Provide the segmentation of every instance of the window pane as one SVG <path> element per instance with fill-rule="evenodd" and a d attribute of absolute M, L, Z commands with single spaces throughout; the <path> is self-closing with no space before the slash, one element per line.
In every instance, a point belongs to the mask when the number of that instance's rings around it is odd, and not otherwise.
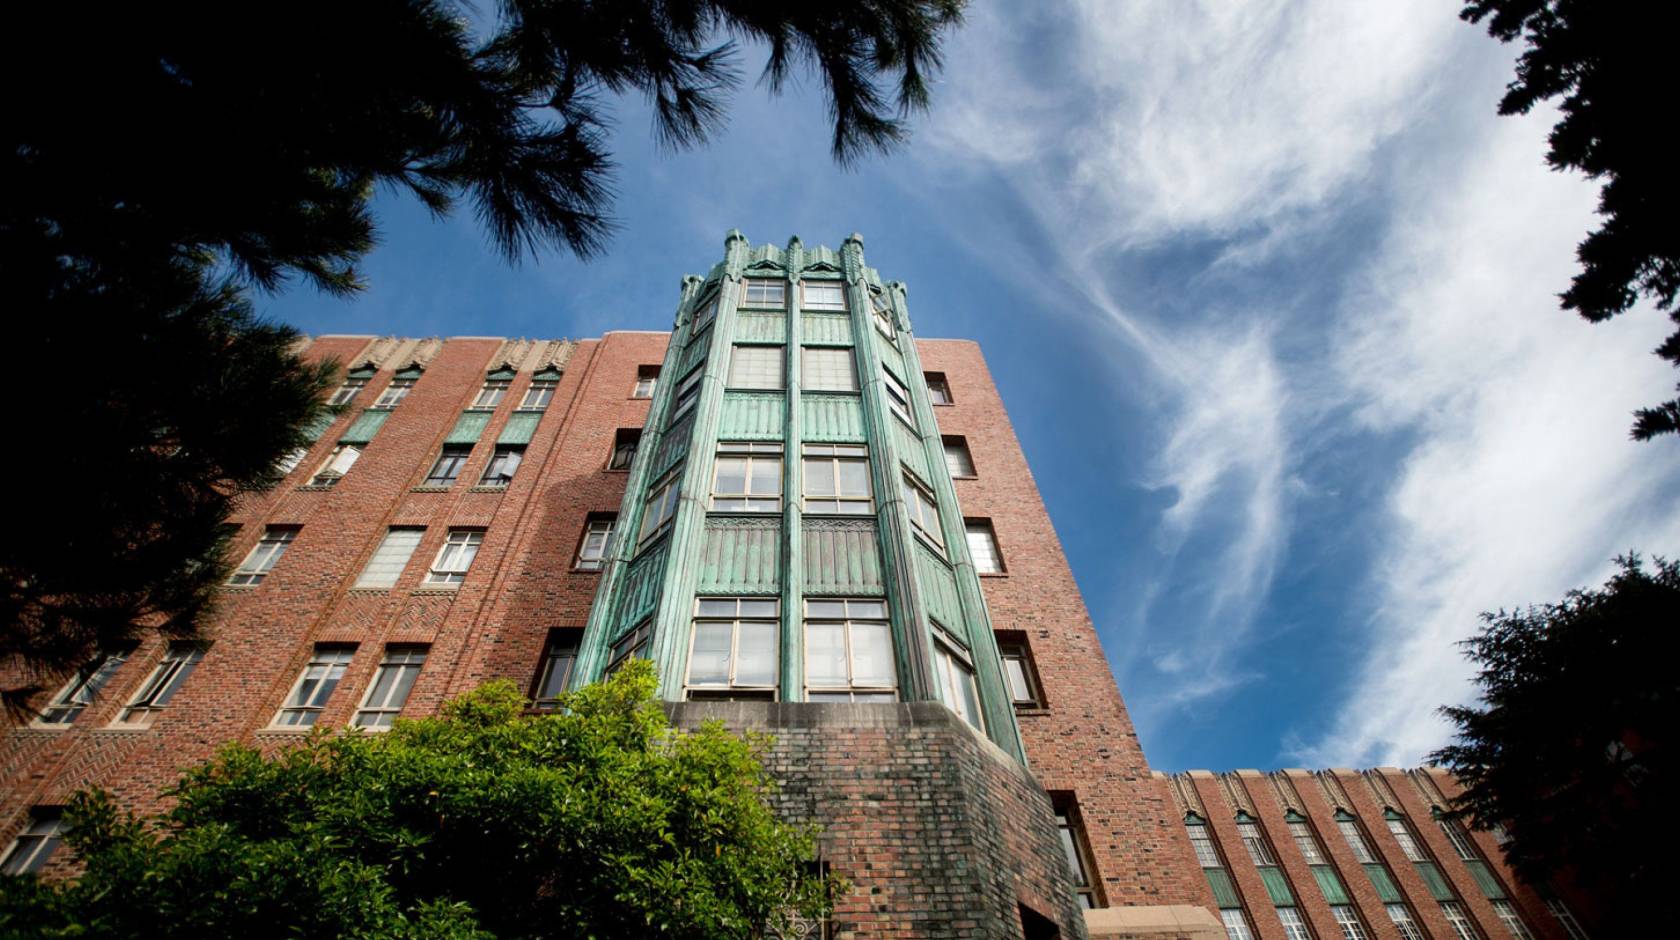
<path fill-rule="evenodd" d="M 733 599 L 701 599 L 698 603 L 698 612 L 701 617 L 718 617 L 733 618 L 737 612 L 737 601 Z"/>
<path fill-rule="evenodd" d="M 779 610 L 779 601 L 772 599 L 760 599 L 744 598 L 739 601 L 740 616 L 744 617 L 769 618 L 777 617 Z"/>
<path fill-rule="evenodd" d="M 849 348 L 827 348 L 807 347 L 802 350 L 802 372 L 801 383 L 806 389 L 836 391 L 857 391 L 858 387 L 852 352 Z"/>
<path fill-rule="evenodd" d="M 889 626 L 885 623 L 853 623 L 851 630 L 853 673 L 853 684 L 864 686 L 881 686 L 894 685 L 896 673 L 892 660 L 892 646 Z"/>
<path fill-rule="evenodd" d="M 835 495 L 835 472 L 832 459 L 824 457 L 806 457 L 803 461 L 803 485 L 807 496 L 826 497 Z"/>
<path fill-rule="evenodd" d="M 1005 673 L 1012 697 L 1016 702 L 1030 702 L 1033 698 L 1030 685 L 1027 678 L 1025 664 L 1019 655 L 1006 655 L 1003 660 Z"/>
<path fill-rule="evenodd" d="M 750 493 L 760 496 L 778 496 L 781 492 L 781 463 L 779 458 L 759 457 L 752 462 Z"/>
<path fill-rule="evenodd" d="M 418 545 L 425 530 L 415 528 L 395 528 L 388 531 L 356 582 L 356 588 L 388 588 L 394 586 Z"/>
<path fill-rule="evenodd" d="M 869 497 L 871 493 L 871 485 L 867 460 L 847 459 L 837 460 L 840 495 L 852 497 Z"/>
<path fill-rule="evenodd" d="M 768 686 L 776 684 L 777 660 L 777 637 L 779 625 L 773 622 L 742 622 L 739 628 L 735 684 Z"/>
<path fill-rule="evenodd" d="M 847 682 L 845 656 L 844 627 L 841 623 L 813 623 L 806 624 L 806 675 L 808 684 L 815 686 L 844 686 Z"/>
<path fill-rule="evenodd" d="M 767 389 L 780 389 L 784 387 L 783 366 L 783 348 L 779 346 L 736 346 L 733 352 L 727 386 L 734 388 Z"/>
<path fill-rule="evenodd" d="M 732 624 L 725 622 L 697 622 L 695 626 L 695 637 L 690 662 L 688 681 L 692 684 L 725 684 L 728 680 L 728 674 Z"/>

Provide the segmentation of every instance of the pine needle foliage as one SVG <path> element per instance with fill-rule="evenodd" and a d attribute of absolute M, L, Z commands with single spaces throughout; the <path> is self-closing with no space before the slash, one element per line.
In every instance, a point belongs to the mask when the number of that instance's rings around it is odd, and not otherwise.
<path fill-rule="evenodd" d="M 758 758 L 765 739 L 737 737 L 714 722 L 690 733 L 673 730 L 656 698 L 653 668 L 640 660 L 607 681 L 570 693 L 557 714 L 526 715 L 524 697 L 507 681 L 492 682 L 445 705 L 440 717 L 398 722 L 388 733 L 317 732 L 305 743 L 268 757 L 248 746 L 228 745 L 212 761 L 189 770 L 173 790 L 174 809 L 151 820 L 124 813 L 102 790 L 79 793 L 67 813 L 67 841 L 86 868 L 75 880 L 45 884 L 31 876 L 0 880 L 0 935 L 41 937 L 230 937 L 241 936 L 475 938 L 758 938 L 786 928 L 788 917 L 825 917 L 833 884 L 807 864 L 815 850 L 811 831 L 778 822 L 766 800 L 773 786 Z"/>

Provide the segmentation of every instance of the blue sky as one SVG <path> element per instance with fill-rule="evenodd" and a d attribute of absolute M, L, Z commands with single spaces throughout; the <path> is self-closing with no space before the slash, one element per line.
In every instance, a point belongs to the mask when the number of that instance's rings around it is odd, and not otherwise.
<path fill-rule="evenodd" d="M 730 128 L 705 149 L 671 155 L 654 148 L 646 108 L 622 101 L 614 130 L 620 228 L 605 256 L 587 264 L 557 256 L 505 267 L 465 213 L 436 223 L 409 199 L 380 198 L 383 243 L 364 267 L 371 289 L 347 302 L 299 288 L 263 302 L 264 312 L 311 332 L 582 337 L 613 329 L 668 329 L 681 275 L 708 271 L 732 226 L 758 242 L 832 245 L 858 230 L 882 276 L 906 281 L 917 335 L 974 338 L 983 345 L 1153 765 L 1161 769 L 1409 764 L 1445 740 L 1436 706 L 1467 697 L 1469 671 L 1454 648 L 1486 610 L 1548 600 L 1604 578 L 1617 551 L 1680 554 L 1680 441 L 1628 442 L 1629 412 L 1670 392 L 1673 376 L 1652 354 L 1665 323 L 1647 308 L 1596 327 L 1556 308 L 1573 268 L 1573 246 L 1593 223 L 1594 186 L 1545 169 L 1542 152 L 1553 115 L 1495 116 L 1513 53 L 1456 18 L 1457 2 L 1090 2 L 978 5 L 952 43 L 933 107 L 902 151 L 843 172 L 828 159 L 826 119 L 814 79 L 776 100 L 749 83 L 736 95 Z"/>

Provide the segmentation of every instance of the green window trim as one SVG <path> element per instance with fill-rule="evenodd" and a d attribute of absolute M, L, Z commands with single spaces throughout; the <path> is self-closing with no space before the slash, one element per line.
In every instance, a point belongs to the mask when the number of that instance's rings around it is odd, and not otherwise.
<path fill-rule="evenodd" d="M 1401 903 L 1403 899 L 1395 882 L 1386 867 L 1380 863 L 1367 863 L 1362 866 L 1380 898 L 1385 903 Z"/>
<path fill-rule="evenodd" d="M 376 374 L 377 370 L 371 366 L 358 367 L 347 372 L 346 379 L 351 380 L 355 380 L 370 381 Z"/>
<path fill-rule="evenodd" d="M 509 416 L 508 420 L 497 439 L 497 444 L 520 445 L 529 444 L 544 413 L 536 410 L 526 412 L 516 412 Z"/>
<path fill-rule="evenodd" d="M 1418 875 L 1426 884 L 1432 897 L 1438 901 L 1452 901 L 1456 898 L 1440 869 L 1432 862 L 1413 862 Z"/>
<path fill-rule="evenodd" d="M 350 425 L 340 438 L 340 443 L 359 444 L 364 445 L 370 442 L 390 416 L 391 411 L 387 409 L 366 409 Z"/>
<path fill-rule="evenodd" d="M 512 381 L 516 376 L 516 370 L 509 368 L 503 368 L 491 371 L 487 375 L 487 381 Z"/>
<path fill-rule="evenodd" d="M 1336 871 L 1329 865 L 1313 865 L 1311 869 L 1313 876 L 1326 900 L 1330 905 L 1343 905 L 1352 903 Z"/>
<path fill-rule="evenodd" d="M 1240 896 L 1228 872 L 1221 868 L 1204 868 L 1203 870 L 1218 906 L 1222 909 L 1241 908 Z"/>
<path fill-rule="evenodd" d="M 308 442 L 312 444 L 319 441 L 336 419 L 337 415 L 329 411 L 323 411 L 305 424 L 303 432 Z"/>
<path fill-rule="evenodd" d="M 562 378 L 563 374 L 561 370 L 553 367 L 535 372 L 531 380 L 534 382 L 559 382 Z"/>
<path fill-rule="evenodd" d="M 400 380 L 417 380 L 423 375 L 423 369 L 416 365 L 395 372 L 393 378 Z"/>
<path fill-rule="evenodd" d="M 1294 906 L 1296 902 L 1286 877 L 1280 867 L 1273 866 L 1265 866 L 1258 869 L 1274 906 L 1283 907 Z"/>
<path fill-rule="evenodd" d="M 464 411 L 443 443 L 450 445 L 472 445 L 478 442 L 494 413 L 482 410 L 474 411 Z"/>
<path fill-rule="evenodd" d="M 1498 879 L 1489 868 L 1486 863 L 1480 860 L 1466 860 L 1462 862 L 1469 871 L 1479 887 L 1487 898 L 1495 900 L 1505 899 L 1507 895 Z"/>

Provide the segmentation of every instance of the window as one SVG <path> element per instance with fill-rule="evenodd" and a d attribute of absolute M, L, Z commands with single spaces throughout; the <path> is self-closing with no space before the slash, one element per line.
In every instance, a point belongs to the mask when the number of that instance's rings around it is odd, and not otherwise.
<path fill-rule="evenodd" d="M 640 428 L 619 428 L 615 435 L 614 446 L 608 465 L 608 470 L 630 470 L 642 433 Z"/>
<path fill-rule="evenodd" d="M 1004 574 L 1005 570 L 992 525 L 989 520 L 965 520 L 966 541 L 978 573 L 983 574 Z"/>
<path fill-rule="evenodd" d="M 1228 940 L 1253 940 L 1253 936 L 1246 919 L 1240 909 L 1222 909 L 1220 912 L 1221 920 L 1225 928 Z"/>
<path fill-rule="evenodd" d="M 1418 844 L 1406 822 L 1391 810 L 1385 813 L 1385 821 L 1388 829 L 1395 839 L 1407 859 L 1412 862 L 1422 862 L 1430 860 Z"/>
<path fill-rule="evenodd" d="M 600 570 L 603 565 L 616 518 L 616 514 L 592 514 L 587 521 L 579 547 L 575 567 L 579 570 Z"/>
<path fill-rule="evenodd" d="M 847 307 L 844 294 L 844 285 L 838 281 L 804 281 L 802 285 L 802 297 L 801 308 L 807 310 L 828 310 L 845 311 Z"/>
<path fill-rule="evenodd" d="M 36 874 L 43 869 L 61 842 L 62 821 L 57 808 L 38 808 L 32 812 L 30 824 L 16 837 L 0 865 L 0 875 L 10 876 Z"/>
<path fill-rule="evenodd" d="M 960 436 L 944 436 L 943 441 L 945 460 L 948 471 L 953 478 L 973 478 L 978 476 L 965 438 Z"/>
<path fill-rule="evenodd" d="M 427 654 L 426 646 L 409 646 L 393 645 L 388 646 L 364 700 L 351 722 L 353 726 L 377 730 L 389 728 L 400 713 L 424 664 Z"/>
<path fill-rule="evenodd" d="M 886 604 L 878 599 L 807 599 L 805 603 L 805 669 L 806 697 L 808 701 L 893 701 L 897 699 L 894 654 Z"/>
<path fill-rule="evenodd" d="M 645 544 L 665 530 L 673 518 L 676 511 L 680 493 L 681 471 L 680 466 L 650 488 L 643 512 L 643 518 L 637 541 L 638 546 Z"/>
<path fill-rule="evenodd" d="M 715 316 L 717 309 L 717 299 L 715 296 L 699 308 L 694 315 L 690 333 L 691 338 L 711 323 Z"/>
<path fill-rule="evenodd" d="M 357 589 L 388 589 L 395 585 L 421 540 L 424 528 L 393 527 L 387 531 L 373 555 L 368 561 L 354 586 Z"/>
<path fill-rule="evenodd" d="M 801 385 L 805 390 L 824 391 L 855 392 L 859 390 L 857 375 L 853 354 L 851 348 L 803 347 L 801 351 Z"/>
<path fill-rule="evenodd" d="M 932 403 L 936 405 L 949 405 L 954 403 L 951 395 L 949 385 L 944 373 L 940 372 L 925 372 L 924 376 L 929 392 Z"/>
<path fill-rule="evenodd" d="M 733 348 L 727 384 L 728 388 L 778 390 L 785 387 L 784 348 L 780 346 L 737 345 Z"/>
<path fill-rule="evenodd" d="M 394 378 L 381 394 L 373 407 L 381 409 L 393 409 L 405 399 L 412 390 L 418 380 L 411 378 Z"/>
<path fill-rule="evenodd" d="M 780 443 L 744 443 L 719 443 L 715 462 L 711 506 L 713 511 L 754 512 L 775 512 L 781 510 L 783 448 Z"/>
<path fill-rule="evenodd" d="M 527 389 L 519 407 L 523 411 L 544 411 L 552 401 L 561 375 L 557 370 L 550 369 L 536 374 Z"/>
<path fill-rule="evenodd" d="M 985 725 L 979 702 L 974 670 L 966 652 L 948 636 L 944 639 L 936 639 L 934 645 L 935 674 L 941 686 L 945 702 L 955 712 L 975 727 L 984 731 Z"/>
<path fill-rule="evenodd" d="M 687 676 L 688 698 L 774 699 L 777 686 L 779 619 L 779 601 L 774 598 L 699 598 L 697 602 Z"/>
<path fill-rule="evenodd" d="M 608 663 L 603 674 L 610 675 L 615 672 L 630 660 L 647 657 L 648 649 L 652 636 L 652 619 L 642 622 L 623 636 L 610 647 Z"/>
<path fill-rule="evenodd" d="M 1369 940 L 1369 935 L 1359 918 L 1354 908 L 1350 905 L 1332 905 L 1331 910 L 1335 924 L 1339 927 L 1342 935 L 1342 940 Z"/>
<path fill-rule="evenodd" d="M 786 310 L 786 281 L 778 280 L 749 278 L 744 280 L 743 298 L 740 305 L 744 307 L 767 308 Z"/>
<path fill-rule="evenodd" d="M 802 488 L 804 512 L 849 515 L 867 515 L 874 512 L 867 446 L 846 444 L 805 444 L 803 450 Z"/>
<path fill-rule="evenodd" d="M 309 485 L 325 487 L 335 485 L 355 463 L 361 452 L 361 446 L 341 442 L 333 450 L 327 460 L 311 479 Z"/>
<path fill-rule="evenodd" d="M 197 643 L 173 642 L 168 645 L 163 656 L 150 675 L 132 697 L 117 719 L 117 723 L 133 727 L 149 727 L 203 658 L 205 648 Z"/>
<path fill-rule="evenodd" d="M 263 581 L 294 539 L 298 530 L 294 527 L 268 526 L 258 544 L 252 549 L 230 579 L 229 585 L 257 585 Z"/>
<path fill-rule="evenodd" d="M 1550 898 L 1546 900 L 1547 909 L 1559 922 L 1571 940 L 1589 940 L 1589 936 L 1563 900 L 1556 898 Z"/>
<path fill-rule="evenodd" d="M 1204 868 L 1223 868 L 1222 862 L 1205 822 L 1192 814 L 1186 821 L 1186 827 L 1191 843 L 1199 864 Z"/>
<path fill-rule="evenodd" d="M 1534 936 L 1522 921 L 1515 908 L 1507 899 L 1491 899 L 1490 903 L 1496 915 L 1509 933 L 1517 940 L 1534 940 Z"/>
<path fill-rule="evenodd" d="M 367 383 L 367 378 L 352 375 L 335 391 L 328 401 L 329 406 L 337 406 L 349 404 Z"/>
<path fill-rule="evenodd" d="M 633 389 L 632 398 L 643 399 L 648 399 L 652 398 L 656 389 L 660 369 L 660 365 L 640 365 L 638 369 L 637 379 Z"/>
<path fill-rule="evenodd" d="M 1462 826 L 1456 820 L 1443 816 L 1436 810 L 1435 818 L 1437 823 L 1460 859 L 1467 861 L 1478 860 L 1479 856 L 1469 835 Z"/>
<path fill-rule="evenodd" d="M 699 387 L 702 376 L 702 369 L 697 367 L 684 378 L 676 390 L 672 405 L 671 417 L 668 422 L 667 427 L 672 425 L 695 404 L 699 393 Z"/>
<path fill-rule="evenodd" d="M 424 486 L 447 487 L 455 482 L 471 454 L 472 445 L 446 445 L 442 449 L 438 458 L 424 481 Z"/>
<path fill-rule="evenodd" d="M 275 717 L 274 725 L 278 727 L 310 727 L 314 725 L 326 703 L 342 677 L 354 653 L 354 646 L 318 644 L 314 649 L 311 658 L 300 674 L 284 704 Z"/>
<path fill-rule="evenodd" d="M 1297 910 L 1293 907 L 1280 907 L 1276 910 L 1286 938 L 1290 940 L 1313 940 L 1305 922 Z"/>
<path fill-rule="evenodd" d="M 479 530 L 454 529 L 449 532 L 445 543 L 441 548 L 425 578 L 426 584 L 457 584 L 462 583 L 482 542 L 484 533 Z"/>
<path fill-rule="evenodd" d="M 498 406 L 505 396 L 511 384 L 509 380 L 493 379 L 485 382 L 470 408 L 474 410 L 492 410 Z"/>
<path fill-rule="evenodd" d="M 522 445 L 497 445 L 494 450 L 492 457 L 480 481 L 480 486 L 505 487 L 509 485 L 522 460 L 526 448 Z"/>
<path fill-rule="evenodd" d="M 281 476 L 289 475 L 301 462 L 308 454 L 310 448 L 300 447 L 285 454 L 276 464 L 276 471 Z"/>
<path fill-rule="evenodd" d="M 1291 812 L 1288 817 L 1287 822 L 1292 837 L 1306 864 L 1313 865 L 1327 864 L 1311 825 L 1305 818 Z"/>
<path fill-rule="evenodd" d="M 1409 909 L 1402 903 L 1390 903 L 1385 905 L 1386 912 L 1403 940 L 1424 940 L 1424 936 L 1416 922 L 1411 916 Z"/>
<path fill-rule="evenodd" d="M 554 710 L 558 708 L 561 694 L 565 691 L 574 671 L 581 641 L 582 631 L 573 628 L 551 630 L 544 650 L 542 663 L 532 694 L 533 708 L 539 710 Z"/>
<path fill-rule="evenodd" d="M 1265 837 L 1258 824 L 1244 814 L 1239 813 L 1236 827 L 1239 835 L 1253 863 L 1258 867 L 1272 867 L 1277 865 L 1276 859 Z"/>
<path fill-rule="evenodd" d="M 1024 642 L 1008 642 L 1000 645 L 1004 677 L 1014 705 L 1032 708 L 1041 707 L 1042 702 L 1038 693 L 1038 684 L 1029 649 Z"/>
<path fill-rule="evenodd" d="M 1070 797 L 1063 795 L 1053 795 L 1058 830 L 1070 872 L 1074 880 L 1074 890 L 1080 907 L 1090 909 L 1100 906 L 1091 876 L 1092 868 L 1087 840 L 1079 817 Z"/>
<path fill-rule="evenodd" d="M 1449 924 L 1457 940 L 1478 940 L 1478 935 L 1474 927 L 1458 903 L 1453 901 L 1442 901 L 1440 904 L 1443 915 Z"/>
<path fill-rule="evenodd" d="M 937 546 L 942 550 L 944 543 L 936 506 L 931 495 L 907 475 L 902 478 L 902 486 L 904 502 L 914 530 Z"/>
<path fill-rule="evenodd" d="M 1336 818 L 1338 829 L 1358 862 L 1362 864 L 1369 864 L 1377 861 L 1356 820 L 1344 811 L 1338 811 Z"/>
<path fill-rule="evenodd" d="M 872 289 L 870 293 L 871 311 L 876 328 L 890 341 L 896 342 L 896 330 L 890 300 L 880 291 Z"/>
<path fill-rule="evenodd" d="M 910 397 L 907 390 L 890 371 L 883 370 L 884 388 L 889 409 L 913 429 L 917 429 L 910 403 Z"/>
<path fill-rule="evenodd" d="M 70 725 L 89 706 L 93 704 L 98 694 L 111 679 L 127 658 L 127 650 L 103 652 L 74 673 L 38 716 L 37 723 L 43 725 Z"/>

